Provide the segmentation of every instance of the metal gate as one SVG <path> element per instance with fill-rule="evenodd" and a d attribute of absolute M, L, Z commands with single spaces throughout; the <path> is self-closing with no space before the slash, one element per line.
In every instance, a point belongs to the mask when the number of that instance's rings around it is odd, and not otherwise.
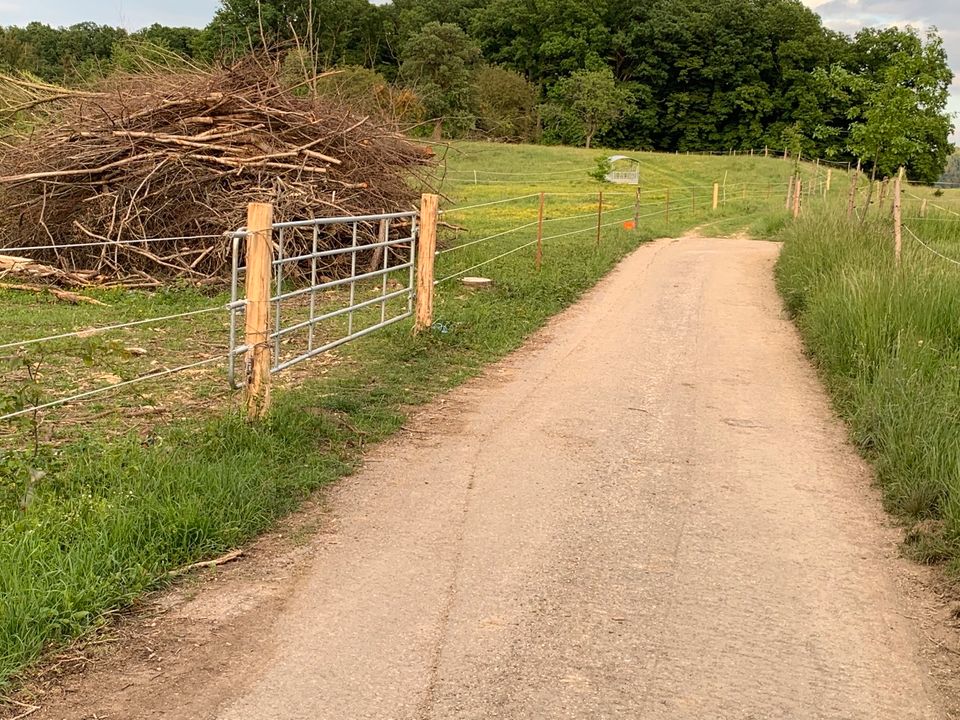
<path fill-rule="evenodd" d="M 306 360 L 412 316 L 415 290 L 414 273 L 418 227 L 418 212 L 410 211 L 375 215 L 321 218 L 272 224 L 273 257 L 271 263 L 271 330 L 268 337 L 271 348 L 270 374 L 278 373 Z M 231 387 L 238 389 L 244 385 L 246 379 L 237 377 L 236 358 L 251 350 L 250 346 L 238 343 L 237 330 L 239 317 L 246 315 L 247 299 L 241 296 L 241 280 L 246 274 L 244 241 L 251 234 L 242 229 L 232 234 L 232 269 L 230 310 L 228 376 Z"/>

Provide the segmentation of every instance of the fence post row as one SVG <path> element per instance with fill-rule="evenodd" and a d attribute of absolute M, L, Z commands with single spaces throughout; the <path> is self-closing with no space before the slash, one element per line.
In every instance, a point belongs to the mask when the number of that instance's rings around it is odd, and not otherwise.
<path fill-rule="evenodd" d="M 264 417 L 269 410 L 271 357 L 270 340 L 270 291 L 273 255 L 272 227 L 273 221 L 273 205 L 266 203 L 250 203 L 248 207 L 246 245 L 246 285 L 245 342 L 246 350 L 245 367 L 246 371 L 245 404 L 248 419 L 255 420 Z"/>
<path fill-rule="evenodd" d="M 434 278 L 434 265 L 436 249 L 439 196 L 435 194 L 422 194 L 421 201 L 419 231 L 417 241 L 416 276 L 415 334 L 427 329 L 433 325 Z"/>

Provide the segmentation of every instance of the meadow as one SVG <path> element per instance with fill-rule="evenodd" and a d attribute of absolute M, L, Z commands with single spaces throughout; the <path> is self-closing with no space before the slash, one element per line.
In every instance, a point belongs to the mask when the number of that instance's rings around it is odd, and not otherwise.
<path fill-rule="evenodd" d="M 639 154 L 641 181 L 639 202 L 634 188 L 599 183 L 587 176 L 601 151 L 456 142 L 448 150 L 442 170 L 443 207 L 434 328 L 415 336 L 404 322 L 328 353 L 277 379 L 273 411 L 261 424 L 248 424 L 240 414 L 240 394 L 228 388 L 221 358 L 228 344 L 225 288 L 87 292 L 103 304 L 67 305 L 49 296 L 6 290 L 1 293 L 0 360 L 4 391 L 0 414 L 75 392 L 186 364 L 210 361 L 190 370 L 0 423 L 0 687 L 15 681 L 19 673 L 44 653 L 102 624 L 110 613 L 131 605 L 143 591 L 168 583 L 167 571 L 232 549 L 265 529 L 314 490 L 356 469 L 365 448 L 401 428 L 407 410 L 466 380 L 519 345 L 553 315 L 569 305 L 639 245 L 655 238 L 677 236 L 696 227 L 715 235 L 745 231 L 769 235 L 785 225 L 784 194 L 794 164 L 773 158 Z M 199 315 L 15 348 L 9 343 L 114 323 L 208 309 Z M 546 192 L 542 269 L 534 267 L 539 192 Z M 492 278 L 492 289 L 465 289 L 459 278 L 466 273 Z M 722 203 L 716 212 L 710 206 L 713 182 L 722 183 Z M 605 193 L 597 240 L 598 192 Z M 803 166 L 812 182 L 822 169 Z"/>

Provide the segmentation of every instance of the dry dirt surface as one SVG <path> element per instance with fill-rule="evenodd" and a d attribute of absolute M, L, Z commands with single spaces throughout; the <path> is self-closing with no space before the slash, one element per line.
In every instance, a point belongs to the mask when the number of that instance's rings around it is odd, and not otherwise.
<path fill-rule="evenodd" d="M 956 661 L 948 604 L 931 589 L 931 574 L 898 556 L 899 532 L 883 514 L 867 469 L 846 441 L 775 293 L 771 272 L 779 246 L 757 241 L 693 237 L 644 245 L 576 306 L 556 319 L 525 348 L 418 414 L 405 432 L 372 452 L 362 472 L 344 481 L 286 526 L 299 540 L 262 539 L 241 563 L 219 570 L 212 580 L 154 598 L 121 642 L 81 673 L 65 676 L 43 695 L 31 720 L 156 718 L 236 720 L 658 719 L 875 718 L 904 720 L 951 717 Z"/>

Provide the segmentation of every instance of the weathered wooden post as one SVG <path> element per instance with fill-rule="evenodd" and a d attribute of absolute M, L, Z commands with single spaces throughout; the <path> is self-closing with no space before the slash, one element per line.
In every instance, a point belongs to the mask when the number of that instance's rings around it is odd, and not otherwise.
<path fill-rule="evenodd" d="M 538 271 L 542 268 L 543 246 L 543 227 L 545 203 L 545 193 L 541 191 L 539 194 L 538 221 L 537 228 L 537 238 L 535 258 L 535 266 Z"/>
<path fill-rule="evenodd" d="M 598 194 L 597 226 L 596 229 L 596 244 L 599 248 L 600 243 L 603 205 L 603 191 L 601 190 Z"/>
<path fill-rule="evenodd" d="M 719 182 L 715 182 L 713 185 L 712 204 L 712 210 L 715 211 L 718 209 L 719 201 L 719 188 L 720 190 Z"/>
<path fill-rule="evenodd" d="M 785 208 L 788 212 L 791 210 L 793 203 L 793 195 L 795 183 L 795 179 L 792 175 L 789 180 L 785 203 Z"/>
<path fill-rule="evenodd" d="M 829 195 L 831 189 L 832 181 L 832 168 L 828 168 L 827 172 L 825 188 L 825 195 Z"/>
<path fill-rule="evenodd" d="M 268 203 L 249 203 L 247 215 L 246 258 L 246 277 L 245 281 L 246 303 L 245 322 L 246 370 L 245 403 L 248 420 L 259 420 L 267 414 L 270 404 L 271 351 L 270 342 L 270 294 L 273 254 L 272 228 L 273 224 L 273 206 Z"/>
<path fill-rule="evenodd" d="M 635 194 L 634 211 L 634 230 L 637 231 L 639 230 L 639 220 L 641 200 L 641 188 L 638 183 Z"/>
<path fill-rule="evenodd" d="M 852 177 L 851 186 L 849 194 L 847 212 L 848 218 L 852 219 L 855 211 L 856 203 L 856 194 L 861 168 L 861 161 L 858 160 L 857 165 Z"/>
<path fill-rule="evenodd" d="M 893 212 L 894 222 L 895 263 L 898 268 L 901 262 L 902 242 L 902 183 L 904 175 L 904 168 L 901 166 L 894 182 Z"/>
<path fill-rule="evenodd" d="M 795 219 L 799 218 L 801 208 L 802 192 L 802 179 L 798 176 L 796 179 L 796 187 L 794 192 L 793 217 Z"/>
<path fill-rule="evenodd" d="M 433 323 L 434 280 L 434 264 L 436 251 L 437 227 L 439 196 L 435 194 L 422 194 L 421 199 L 420 215 L 418 228 L 416 270 L 416 299 L 414 332 L 419 333 L 429 328 Z"/>
<path fill-rule="evenodd" d="M 878 210 L 882 210 L 887 193 L 888 188 L 889 178 L 884 178 L 879 185 L 879 189 Z"/>

